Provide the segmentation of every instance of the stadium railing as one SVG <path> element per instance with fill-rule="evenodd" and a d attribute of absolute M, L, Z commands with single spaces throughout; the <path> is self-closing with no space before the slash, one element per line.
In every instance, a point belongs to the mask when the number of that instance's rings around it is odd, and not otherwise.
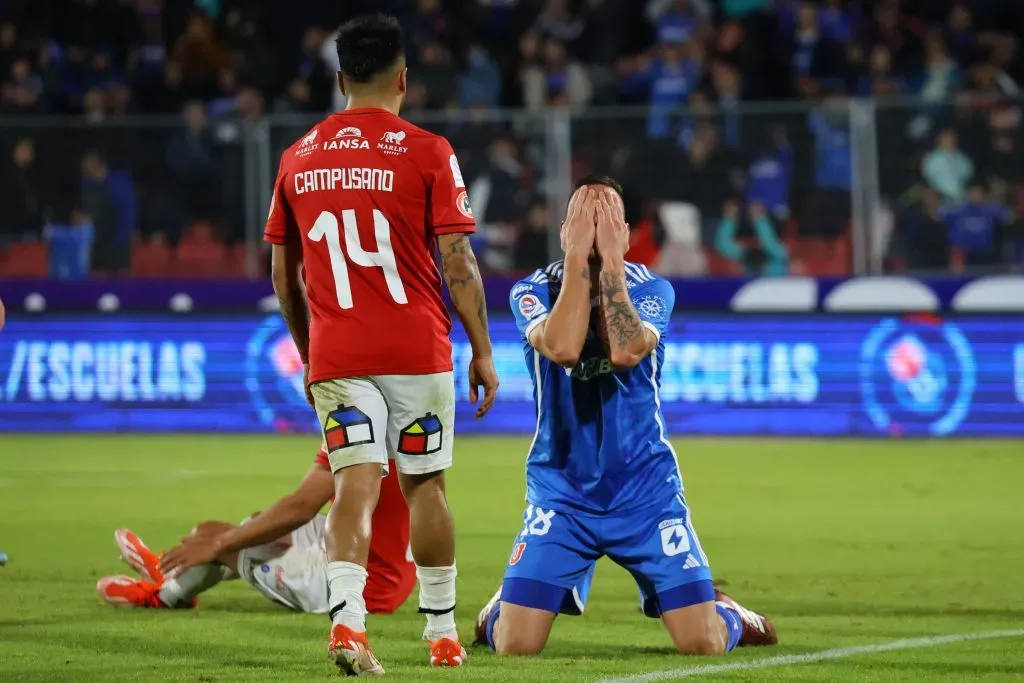
<path fill-rule="evenodd" d="M 470 111 L 411 114 L 413 122 L 449 137 L 459 155 L 480 226 L 476 245 L 492 273 L 524 272 L 558 256 L 557 226 L 575 178 L 587 172 L 607 173 L 623 182 L 634 239 L 631 257 L 668 276 L 809 274 L 818 276 L 907 272 L 1003 272 L 1020 263 L 1024 232 L 1017 217 L 1024 202 L 1024 167 L 1014 161 L 1021 144 L 1020 107 L 1014 102 L 967 101 L 924 105 L 920 102 L 835 99 L 819 103 L 747 103 L 662 110 L 647 108 L 595 108 L 578 112 L 554 108 L 543 111 Z M 319 119 L 316 115 L 268 115 L 256 121 L 213 120 L 190 138 L 183 117 L 131 117 L 94 123 L 68 118 L 0 119 L 0 149 L 18 180 L 6 188 L 5 216 L 0 221 L 0 277 L 83 277 L 94 274 L 142 277 L 255 278 L 266 276 L 266 254 L 259 238 L 280 153 Z M 968 160 L 971 174 L 958 180 L 926 167 L 942 130 L 957 132 L 956 153 Z M 975 217 L 993 235 L 955 244 L 936 225 L 964 226 Z M 964 208 L 976 183 L 983 187 L 983 208 Z"/>

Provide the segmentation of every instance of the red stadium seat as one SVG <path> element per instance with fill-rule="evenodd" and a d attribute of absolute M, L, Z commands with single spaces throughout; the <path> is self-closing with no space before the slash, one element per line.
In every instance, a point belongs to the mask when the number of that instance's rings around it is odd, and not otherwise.
<path fill-rule="evenodd" d="M 174 272 L 174 253 L 162 238 L 156 238 L 145 242 L 138 242 L 133 247 L 131 270 L 132 276 L 158 278 L 166 277 Z"/>
<path fill-rule="evenodd" d="M 16 243 L 11 245 L 8 251 L 5 272 L 8 277 L 21 278 L 38 278 L 45 277 L 49 274 L 48 249 L 44 243 Z"/>
<path fill-rule="evenodd" d="M 226 249 L 223 244 L 216 242 L 183 241 L 177 248 L 177 272 L 181 277 L 192 278 L 217 278 L 226 276 Z"/>

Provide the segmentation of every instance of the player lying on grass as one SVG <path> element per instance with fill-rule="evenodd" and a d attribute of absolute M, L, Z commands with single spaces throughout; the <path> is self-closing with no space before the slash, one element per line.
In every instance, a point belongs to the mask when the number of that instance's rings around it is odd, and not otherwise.
<path fill-rule="evenodd" d="M 629 241 L 620 188 L 612 179 L 590 176 L 576 186 L 560 235 L 565 258 L 515 285 L 509 299 L 521 333 L 538 406 L 537 431 L 527 459 L 527 505 L 523 529 L 515 541 L 501 589 L 477 616 L 477 639 L 502 654 L 523 655 L 542 652 L 558 613 L 580 614 L 584 608 L 595 562 L 605 554 L 632 574 L 640 589 L 645 615 L 661 618 L 677 650 L 686 654 L 722 654 L 739 645 L 775 644 L 777 639 L 773 625 L 714 588 L 708 561 L 697 539 L 685 500 L 676 457 L 666 435 L 658 395 L 664 351 L 663 339 L 675 298 L 671 285 L 641 266 L 624 261 Z"/>
<path fill-rule="evenodd" d="M 197 596 L 225 579 L 242 578 L 274 602 L 298 611 L 326 613 L 329 609 L 325 569 L 327 558 L 324 542 L 325 516 L 319 512 L 334 496 L 334 483 L 325 449 L 321 450 L 297 489 L 238 526 L 218 521 L 201 522 L 181 544 L 159 558 L 133 532 L 120 528 L 114 536 L 122 557 L 142 578 L 136 579 L 125 576 L 104 577 L 96 586 L 101 598 L 112 604 L 156 608 L 195 606 Z M 392 613 L 406 601 L 416 582 L 415 566 L 409 557 L 409 514 L 394 471 L 381 484 L 380 500 L 372 519 L 373 530 L 377 530 L 370 547 L 365 599 L 368 612 Z"/>

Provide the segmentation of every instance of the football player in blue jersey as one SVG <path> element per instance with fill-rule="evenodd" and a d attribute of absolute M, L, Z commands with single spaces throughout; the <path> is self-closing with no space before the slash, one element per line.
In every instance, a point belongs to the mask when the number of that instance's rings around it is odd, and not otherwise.
<path fill-rule="evenodd" d="M 645 615 L 661 618 L 677 650 L 686 654 L 721 655 L 739 645 L 766 645 L 778 642 L 774 627 L 767 618 L 744 608 L 713 586 L 710 568 L 692 525 L 675 454 L 666 435 L 659 397 L 664 335 L 674 303 L 673 287 L 645 267 L 625 261 L 629 240 L 620 186 L 611 178 L 591 176 L 577 183 L 560 232 L 565 258 L 517 283 L 509 297 L 522 337 L 525 357 L 535 388 L 537 427 L 527 460 L 527 505 L 522 532 L 516 537 L 501 589 L 481 611 L 477 623 L 477 640 L 506 655 L 538 654 L 544 648 L 557 615 L 582 613 L 596 561 L 605 555 L 630 572 L 639 586 Z"/>

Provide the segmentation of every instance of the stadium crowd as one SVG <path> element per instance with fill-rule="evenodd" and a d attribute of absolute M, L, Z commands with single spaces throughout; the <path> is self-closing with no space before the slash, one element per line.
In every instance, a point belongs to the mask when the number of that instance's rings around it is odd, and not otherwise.
<path fill-rule="evenodd" d="M 411 55 L 406 115 L 449 137 L 462 161 L 479 222 L 485 263 L 495 271 L 525 271 L 547 260 L 550 189 L 547 114 L 556 108 L 570 116 L 572 173 L 609 172 L 625 184 L 634 239 L 630 257 L 671 276 L 711 273 L 845 273 L 851 268 L 850 229 L 867 229 L 869 249 L 891 269 L 1005 268 L 1021 262 L 1024 174 L 1019 163 L 1022 112 L 1015 102 L 1023 75 L 1024 3 L 1010 0 L 394 0 L 272 2 L 268 0 L 8 0 L 0 4 L 0 107 L 3 166 L 0 274 L 83 277 L 93 273 L 242 275 L 244 259 L 247 145 L 255 124 L 277 114 L 270 136 L 273 159 L 322 113 L 340 107 L 332 29 L 350 16 L 373 9 L 398 15 L 406 29 Z M 849 103 L 851 97 L 874 97 L 882 207 L 867 228 L 851 227 L 853 160 Z M 500 107 L 525 111 L 511 118 L 492 113 Z M 640 106 L 596 114 L 597 107 Z"/>

